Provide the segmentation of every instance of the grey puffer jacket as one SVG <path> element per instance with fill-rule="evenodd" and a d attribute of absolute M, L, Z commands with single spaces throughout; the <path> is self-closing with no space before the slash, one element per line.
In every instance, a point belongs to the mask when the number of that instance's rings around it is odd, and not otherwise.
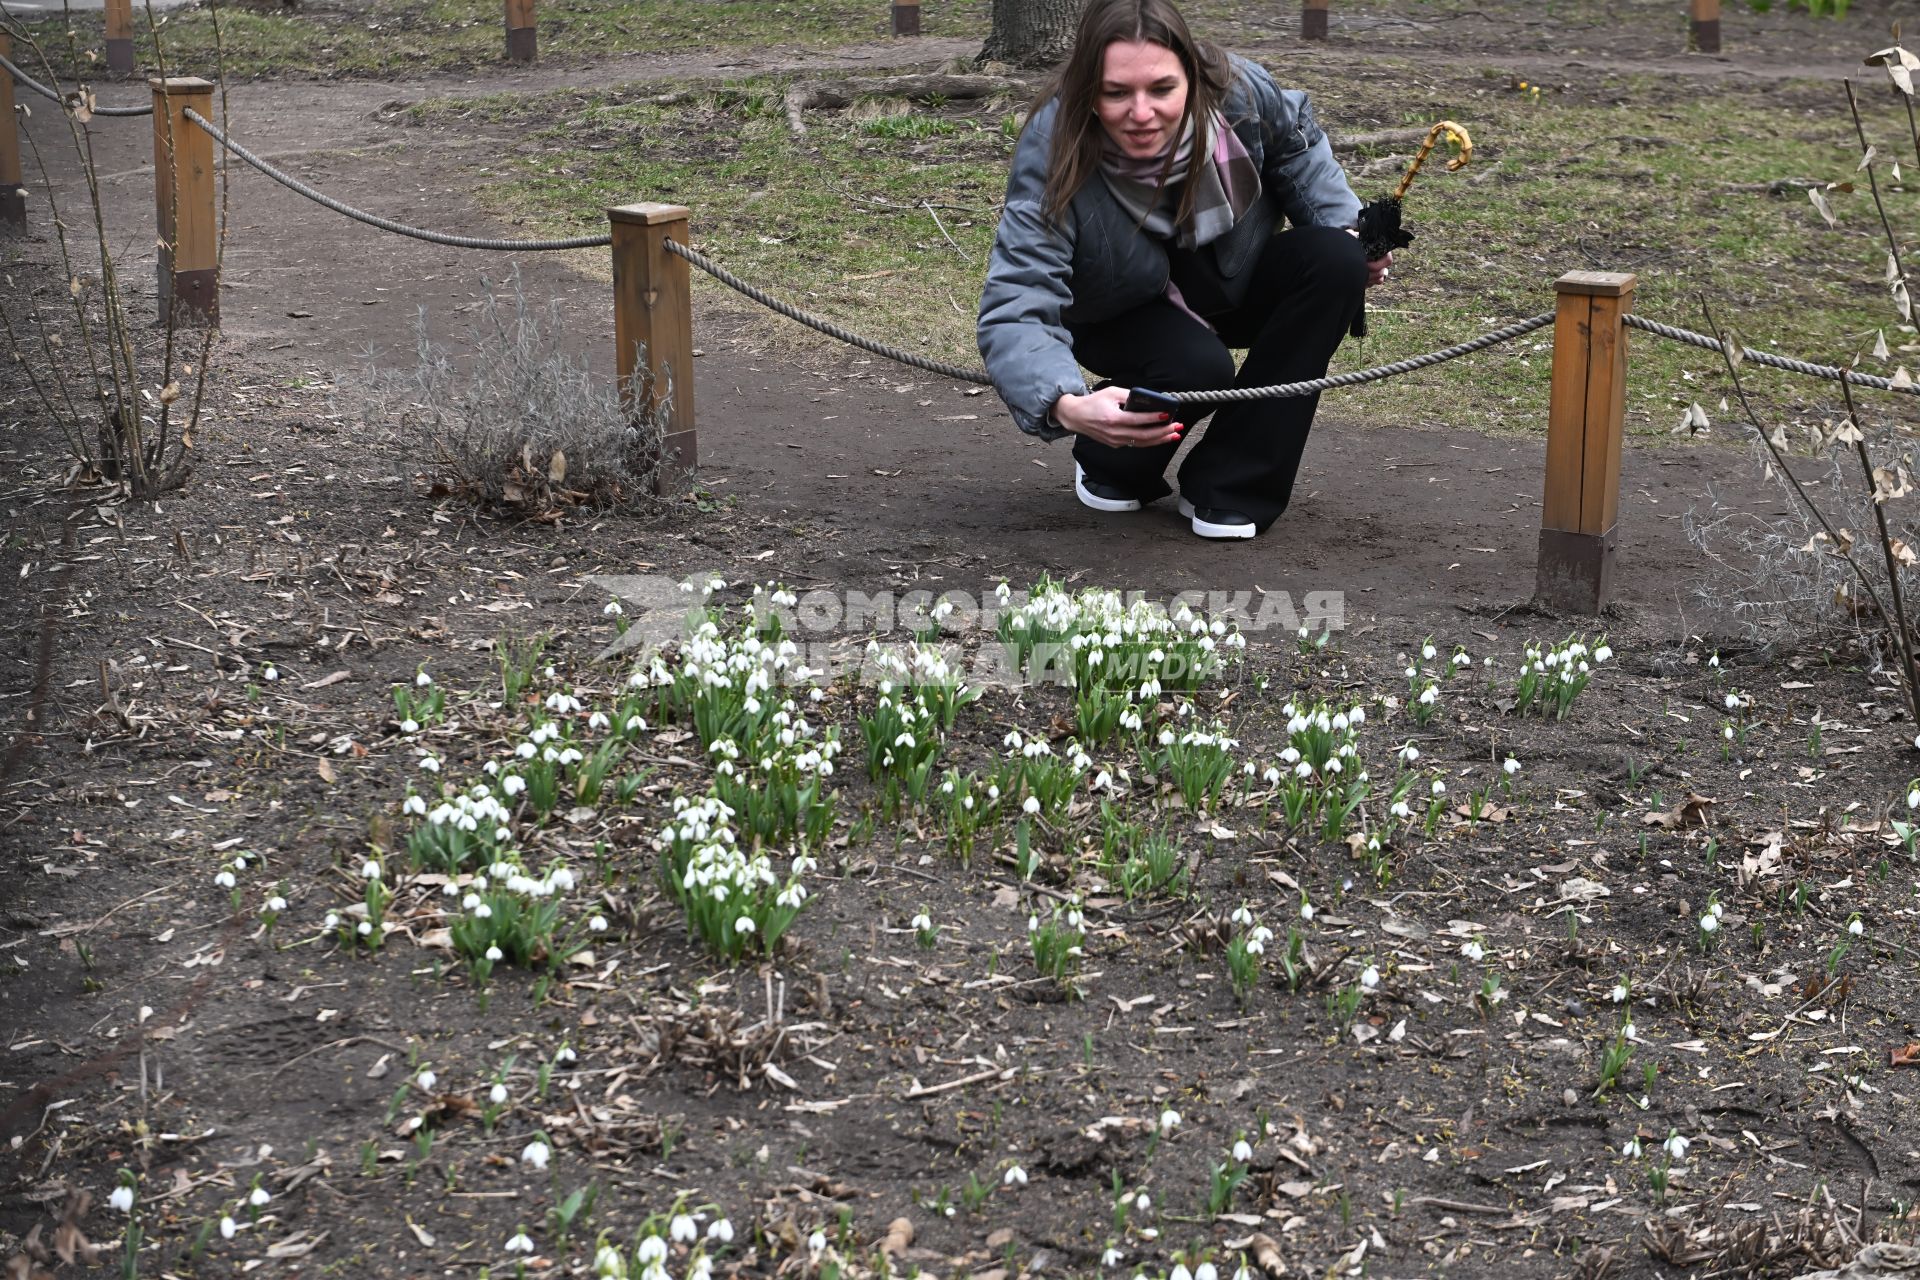
<path fill-rule="evenodd" d="M 1022 431 L 1051 441 L 1067 433 L 1048 420 L 1049 409 L 1061 395 L 1088 392 L 1064 324 L 1105 320 L 1164 295 L 1170 273 L 1164 241 L 1143 230 L 1097 178 L 1086 183 L 1072 202 L 1063 226 L 1046 219 L 1043 206 L 1058 101 L 1050 101 L 1033 114 L 1017 145 L 978 316 L 977 340 L 987 371 Z M 1232 302 L 1243 299 L 1251 266 L 1283 216 L 1295 225 L 1351 226 L 1361 209 L 1303 91 L 1280 89 L 1265 68 L 1233 55 L 1233 80 L 1221 109 L 1261 173 L 1263 195 L 1228 233 L 1210 244 Z"/>

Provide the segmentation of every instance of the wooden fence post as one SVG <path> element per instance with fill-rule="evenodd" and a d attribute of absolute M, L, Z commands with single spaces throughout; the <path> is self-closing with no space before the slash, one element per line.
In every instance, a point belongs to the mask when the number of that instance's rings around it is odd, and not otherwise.
<path fill-rule="evenodd" d="M 894 37 L 918 37 L 921 33 L 921 7 L 920 0 L 893 0 L 891 8 L 891 32 Z"/>
<path fill-rule="evenodd" d="M 0 231 L 25 232 L 27 225 L 18 117 L 15 110 L 14 83 L 11 74 L 0 73 L 0 113 L 5 116 L 0 122 Z M 12 60 L 13 54 L 11 36 L 0 31 L 0 55 Z"/>
<path fill-rule="evenodd" d="M 197 77 L 150 79 L 153 98 L 156 208 L 159 244 L 157 302 L 162 323 L 171 316 L 184 324 L 219 324 L 218 232 L 216 219 L 214 145 L 211 135 L 184 116 L 188 108 L 211 120 L 213 83 Z"/>
<path fill-rule="evenodd" d="M 1716 54 L 1721 51 L 1721 0 L 1690 0 L 1690 15 L 1689 32 L 1691 48 L 1701 53 Z"/>
<path fill-rule="evenodd" d="M 135 68 L 132 0 L 104 0 L 105 28 L 105 47 L 107 66 L 111 73 L 122 76 L 131 75 Z"/>
<path fill-rule="evenodd" d="M 1627 331 L 1623 319 L 1631 307 L 1636 278 L 1633 274 L 1575 271 L 1560 277 L 1552 366 L 1544 500 L 1537 566 L 1536 601 L 1553 609 L 1595 615 L 1612 599 L 1627 364 Z"/>
<path fill-rule="evenodd" d="M 510 62 L 529 63 L 535 60 L 537 51 L 536 0 L 505 0 L 506 53 Z"/>
<path fill-rule="evenodd" d="M 646 375 L 651 375 L 650 404 L 629 403 L 629 411 L 636 415 L 665 404 L 667 415 L 659 487 L 664 491 L 677 487 L 679 479 L 697 466 L 697 442 L 694 400 L 693 345 L 689 262 L 664 248 L 667 240 L 688 244 L 689 209 L 677 205 L 644 203 L 610 208 L 615 309 L 616 369 L 624 396 L 640 392 Z"/>
<path fill-rule="evenodd" d="M 1301 38 L 1308 41 L 1327 39 L 1329 16 L 1329 0 L 1303 0 L 1301 16 Z"/>

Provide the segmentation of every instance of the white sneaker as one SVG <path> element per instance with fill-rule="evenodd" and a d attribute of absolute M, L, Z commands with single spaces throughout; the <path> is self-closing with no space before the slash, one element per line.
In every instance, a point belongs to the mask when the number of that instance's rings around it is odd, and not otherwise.
<path fill-rule="evenodd" d="M 1074 485 L 1076 496 L 1083 505 L 1093 510 L 1110 513 L 1137 512 L 1143 507 L 1138 499 L 1126 496 L 1123 491 L 1097 481 L 1089 483 L 1080 464 L 1076 461 Z"/>
<path fill-rule="evenodd" d="M 1215 508 L 1197 508 L 1183 496 L 1178 503 L 1179 514 L 1190 520 L 1193 533 L 1199 536 L 1212 539 L 1250 539 L 1256 537 L 1258 531 L 1254 521 L 1240 512 Z"/>

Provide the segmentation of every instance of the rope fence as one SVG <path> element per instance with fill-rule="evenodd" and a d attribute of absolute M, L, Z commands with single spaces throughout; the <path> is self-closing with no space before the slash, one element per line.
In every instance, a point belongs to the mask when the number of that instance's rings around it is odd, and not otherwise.
<path fill-rule="evenodd" d="M 663 454 L 676 467 L 692 470 L 698 461 L 693 399 L 691 267 L 760 305 L 846 345 L 923 372 L 975 385 L 992 385 L 985 369 L 948 363 L 873 339 L 805 310 L 738 276 L 689 244 L 689 209 L 662 203 L 608 208 L 610 233 L 556 238 L 510 239 L 452 234 L 407 224 L 357 208 L 280 169 L 237 141 L 210 119 L 214 84 L 196 77 L 151 81 L 152 104 L 143 108 L 97 108 L 94 115 L 153 116 L 161 314 L 218 324 L 219 281 L 213 145 L 296 194 L 359 223 L 415 240 L 453 248 L 504 253 L 612 248 L 617 375 L 624 394 L 648 398 L 628 406 L 636 415 L 659 413 L 667 423 Z M 1369 368 L 1289 384 L 1167 393 L 1182 403 L 1202 405 L 1295 397 L 1372 383 L 1457 359 L 1554 325 L 1555 331 L 1536 598 L 1551 607 L 1596 614 L 1612 596 L 1626 392 L 1626 335 L 1629 328 L 1720 354 L 1728 347 L 1714 336 L 1644 318 L 1632 312 L 1633 274 L 1572 271 L 1555 282 L 1558 306 L 1444 348 Z M 1741 347 L 1740 358 L 1757 366 L 1874 390 L 1920 395 L 1920 385 Z M 25 221 L 6 201 L 21 198 L 17 130 L 0 124 L 0 224 Z M 0 31 L 0 106 L 10 118 L 14 82 L 71 110 L 74 101 L 28 76 L 12 61 L 5 33 Z"/>

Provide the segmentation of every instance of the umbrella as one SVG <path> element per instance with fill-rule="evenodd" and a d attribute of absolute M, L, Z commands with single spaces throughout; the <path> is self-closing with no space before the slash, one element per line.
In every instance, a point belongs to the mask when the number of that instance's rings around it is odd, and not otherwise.
<path fill-rule="evenodd" d="M 1441 137 L 1447 136 L 1456 144 L 1457 154 L 1447 162 L 1447 171 L 1454 171 L 1470 163 L 1474 144 L 1465 129 L 1453 121 L 1442 120 L 1428 131 L 1421 147 L 1392 194 L 1370 201 L 1360 212 L 1357 228 L 1367 261 L 1372 261 L 1411 244 L 1414 235 L 1402 224 L 1402 202 L 1415 177 Z M 1364 306 L 1353 324 L 1353 337 L 1364 337 L 1366 330 Z"/>

